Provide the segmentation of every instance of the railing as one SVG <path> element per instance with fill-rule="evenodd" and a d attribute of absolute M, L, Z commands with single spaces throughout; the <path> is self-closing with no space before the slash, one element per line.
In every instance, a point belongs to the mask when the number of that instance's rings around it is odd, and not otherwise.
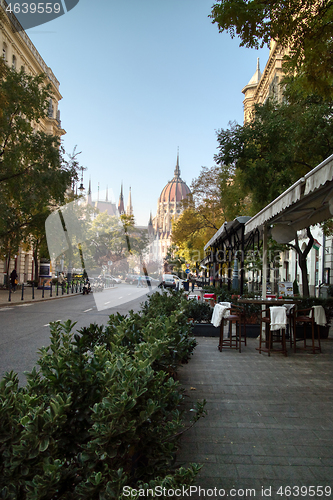
<path fill-rule="evenodd" d="M 32 287 L 23 285 L 22 283 L 20 291 L 21 293 L 21 301 L 29 299 L 35 300 L 36 296 L 36 290 L 41 290 L 41 299 L 47 298 L 45 296 L 49 295 L 50 298 L 56 296 L 56 297 L 65 295 L 81 293 L 83 289 L 83 281 L 72 281 L 70 282 L 65 282 L 61 283 L 57 282 L 56 284 L 51 283 L 49 287 L 45 287 L 45 283 L 43 283 L 42 287 L 36 287 L 32 281 Z M 11 302 L 14 291 L 12 286 L 10 283 L 9 288 L 9 292 L 8 301 Z M 31 293 L 28 292 L 31 290 Z"/>

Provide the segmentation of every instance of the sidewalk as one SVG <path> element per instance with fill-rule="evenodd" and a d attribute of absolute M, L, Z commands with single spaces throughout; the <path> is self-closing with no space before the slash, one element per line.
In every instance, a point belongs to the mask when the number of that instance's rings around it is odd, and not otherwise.
<path fill-rule="evenodd" d="M 241 498 L 267 497 L 272 499 L 317 498 L 333 498 L 333 339 L 331 333 L 331 338 L 322 341 L 322 354 L 310 354 L 297 350 L 296 355 L 288 349 L 288 358 L 276 353 L 270 357 L 255 350 L 258 344 L 257 339 L 250 338 L 241 353 L 225 348 L 222 353 L 217 350 L 218 339 L 198 337 L 198 345 L 191 360 L 180 369 L 179 378 L 181 385 L 185 387 L 189 407 L 192 402 L 206 398 L 208 415 L 197 423 L 182 438 L 181 449 L 178 455 L 178 462 L 184 464 L 195 462 L 204 465 L 195 484 L 206 489 L 206 497 L 221 499 L 224 488 L 226 497 Z M 200 497 L 198 492 L 191 495 L 192 500 L 206 498 L 202 491 Z"/>
<path fill-rule="evenodd" d="M 60 287 L 58 290 L 58 297 L 56 294 L 56 290 L 55 286 L 52 290 L 52 297 L 50 297 L 50 290 L 44 290 L 44 299 L 43 296 L 43 290 L 34 288 L 34 300 L 32 297 L 32 287 L 28 286 L 24 288 L 24 300 L 22 300 L 22 291 L 20 290 L 11 293 L 11 299 L 9 302 L 9 290 L 0 290 L 0 307 L 7 306 L 15 305 L 34 302 L 59 299 L 60 298 L 75 296 L 81 294 L 74 292 L 72 295 L 71 290 L 68 295 L 65 291 L 63 295 Z"/>

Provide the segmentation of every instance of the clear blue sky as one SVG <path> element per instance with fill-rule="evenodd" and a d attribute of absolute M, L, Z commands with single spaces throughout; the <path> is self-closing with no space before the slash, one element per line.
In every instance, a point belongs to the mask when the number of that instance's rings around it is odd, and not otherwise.
<path fill-rule="evenodd" d="M 213 0 L 104 0 L 96 1 L 80 0 L 79 4 L 67 14 L 44 25 L 26 31 L 45 61 L 60 82 L 60 90 L 63 97 L 60 103 L 62 125 L 67 133 L 63 140 L 66 151 L 71 152 L 76 144 L 82 153 L 79 157 L 81 164 L 87 168 L 83 179 L 86 187 L 91 177 L 93 191 L 97 191 L 98 181 L 101 190 L 112 189 L 117 204 L 122 181 L 126 205 L 130 185 L 136 223 L 142 225 L 148 222 L 150 210 L 155 216 L 158 198 L 164 186 L 173 176 L 179 146 L 181 176 L 190 187 L 192 179 L 199 175 L 202 166 L 213 166 L 217 143 L 216 130 L 227 127 L 229 121 L 243 122 L 243 95 L 241 91 L 255 72 L 257 57 L 262 71 L 268 57 L 268 49 L 257 51 L 239 47 L 238 39 L 232 39 L 226 34 L 219 34 L 217 26 L 212 24 L 209 16 Z"/>

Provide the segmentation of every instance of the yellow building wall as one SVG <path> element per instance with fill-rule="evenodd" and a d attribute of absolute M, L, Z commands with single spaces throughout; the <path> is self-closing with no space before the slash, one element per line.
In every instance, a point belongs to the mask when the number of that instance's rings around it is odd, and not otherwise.
<path fill-rule="evenodd" d="M 6 14 L 3 7 L 5 4 L 0 0 L 0 47 L 1 55 L 4 59 L 7 65 L 19 71 L 22 67 L 28 75 L 45 74 L 47 79 L 51 84 L 53 97 L 49 104 L 49 110 L 48 117 L 36 124 L 36 128 L 46 133 L 58 136 L 59 137 L 65 134 L 65 130 L 61 128 L 60 113 L 58 104 L 62 97 L 59 91 L 59 83 L 51 69 L 46 64 L 37 50 L 24 30 L 19 31 L 13 30 L 13 27 L 21 28 L 16 18 L 12 14 L 11 21 Z M 15 266 L 19 279 L 19 284 L 32 279 L 33 267 L 32 251 L 20 248 L 19 253 L 12 258 L 9 273 Z M 5 262 L 0 260 L 0 285 L 4 284 L 5 280 L 5 272 L 6 266 Z"/>

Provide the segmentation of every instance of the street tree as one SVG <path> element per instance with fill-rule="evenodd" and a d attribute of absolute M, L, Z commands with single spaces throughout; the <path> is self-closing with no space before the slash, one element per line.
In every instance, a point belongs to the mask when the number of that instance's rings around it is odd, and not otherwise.
<path fill-rule="evenodd" d="M 301 78 L 305 88 L 325 96 L 333 96 L 333 4 L 332 0 L 322 0 L 318 1 L 310 0 L 218 0 L 213 6 L 210 16 L 221 32 L 227 31 L 232 37 L 239 36 L 241 46 L 253 48 L 269 47 L 272 39 L 288 51 L 285 59 L 287 71 L 291 74 L 297 73 Z"/>
<path fill-rule="evenodd" d="M 315 94 L 307 95 L 299 84 L 300 79 L 296 78 L 287 85 L 285 92 L 286 100 L 279 104 L 273 99 L 268 99 L 264 104 L 255 106 L 252 121 L 241 126 L 235 123 L 230 124 L 228 129 L 218 131 L 218 152 L 215 157 L 217 164 L 230 175 L 230 179 L 236 179 L 240 182 L 241 188 L 240 193 L 246 196 L 250 203 L 249 212 L 253 214 L 259 211 L 278 196 L 297 180 L 311 170 L 332 153 L 333 143 L 333 102 Z M 307 294 L 308 286 L 306 263 L 306 257 L 312 246 L 310 238 L 306 249 L 302 252 L 296 242 L 294 248 L 299 256 L 299 263 L 303 278 L 304 294 Z M 308 229 L 308 237 L 312 232 Z"/>
<path fill-rule="evenodd" d="M 49 101 L 52 96 L 50 85 L 46 83 L 45 75 L 30 76 L 22 70 L 18 72 L 7 67 L 1 59 L 0 64 L 0 101 L 2 105 L 0 116 L 0 209 L 1 213 L 0 226 L 0 252 L 7 257 L 7 270 L 12 255 L 17 252 L 21 242 L 27 239 L 31 227 L 35 227 L 45 207 L 54 207 L 64 202 L 66 190 L 70 185 L 74 173 L 68 163 L 62 161 L 60 146 L 60 140 L 57 136 L 49 135 L 39 129 L 39 122 L 47 116 Z"/>

